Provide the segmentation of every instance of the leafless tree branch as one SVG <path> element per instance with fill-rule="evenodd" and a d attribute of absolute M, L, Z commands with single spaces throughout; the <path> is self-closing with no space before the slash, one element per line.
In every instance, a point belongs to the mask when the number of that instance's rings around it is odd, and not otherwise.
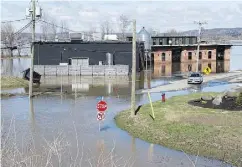
<path fill-rule="evenodd" d="M 122 14 L 119 18 L 120 24 L 120 30 L 122 34 L 122 39 L 120 40 L 126 40 L 126 33 L 127 29 L 130 24 L 130 22 L 127 16 L 123 15 Z"/>

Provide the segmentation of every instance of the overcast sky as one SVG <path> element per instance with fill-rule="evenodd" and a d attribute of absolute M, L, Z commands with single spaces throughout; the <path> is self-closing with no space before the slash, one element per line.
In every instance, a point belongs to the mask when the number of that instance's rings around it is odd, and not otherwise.
<path fill-rule="evenodd" d="M 96 1 L 87 2 L 79 0 L 74 1 L 70 0 L 56 1 L 38 0 L 38 4 L 43 8 L 43 12 L 55 18 L 59 21 L 64 20 L 68 23 L 69 29 L 76 31 L 84 31 L 93 28 L 100 32 L 99 28 L 100 24 L 103 20 L 107 20 L 111 21 L 114 29 L 117 29 L 118 25 L 117 21 L 120 15 L 123 14 L 127 16 L 131 19 L 137 19 L 137 32 L 142 27 L 150 28 L 162 32 L 172 28 L 176 29 L 180 31 L 183 30 L 195 29 L 198 27 L 193 23 L 195 20 L 208 21 L 204 28 L 242 27 L 242 1 L 186 1 L 118 1 L 112 0 L 102 2 Z M 2 0 L 1 9 L 1 21 L 20 19 L 25 18 L 25 8 L 30 5 L 30 1 L 20 1 Z M 17 30 L 29 22 L 26 21 L 13 23 Z M 40 31 L 38 27 L 36 31 Z"/>

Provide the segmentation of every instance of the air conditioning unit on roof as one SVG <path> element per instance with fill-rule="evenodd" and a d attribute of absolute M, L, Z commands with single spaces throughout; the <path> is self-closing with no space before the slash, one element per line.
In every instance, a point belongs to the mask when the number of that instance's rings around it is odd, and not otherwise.
<path fill-rule="evenodd" d="M 104 40 L 109 41 L 117 41 L 118 39 L 117 35 L 105 35 L 104 38 Z"/>

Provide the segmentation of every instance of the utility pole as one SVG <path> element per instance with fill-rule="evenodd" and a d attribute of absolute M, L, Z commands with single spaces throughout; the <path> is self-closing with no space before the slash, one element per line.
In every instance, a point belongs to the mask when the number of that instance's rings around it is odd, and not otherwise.
<path fill-rule="evenodd" d="M 32 51 L 31 56 L 31 62 L 30 73 L 29 88 L 29 98 L 32 98 L 33 88 L 33 75 L 34 59 L 34 50 L 35 34 L 35 26 L 36 10 L 36 4 L 35 0 L 32 0 L 32 11 L 31 9 L 32 13 L 31 15 L 32 23 L 32 42 L 31 53 Z"/>
<path fill-rule="evenodd" d="M 136 77 L 136 20 L 133 20 L 133 31 L 132 48 L 132 80 L 131 97 L 131 116 L 132 118 L 135 114 L 136 104 L 135 93 Z"/>
<path fill-rule="evenodd" d="M 201 36 L 201 29 L 203 24 L 208 24 L 206 22 L 194 21 L 194 23 L 199 25 L 198 39 L 197 52 L 196 51 L 197 61 L 196 72 L 198 72 L 199 60 L 199 52 L 200 48 Z"/>

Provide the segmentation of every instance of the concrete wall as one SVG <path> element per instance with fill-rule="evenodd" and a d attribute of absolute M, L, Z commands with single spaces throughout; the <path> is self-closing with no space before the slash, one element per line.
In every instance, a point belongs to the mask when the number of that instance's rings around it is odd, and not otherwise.
<path fill-rule="evenodd" d="M 226 48 L 224 54 L 224 60 L 226 60 L 226 61 L 230 60 L 230 50 L 231 52 L 230 48 Z"/>
<path fill-rule="evenodd" d="M 74 66 L 70 65 L 66 66 L 52 65 L 34 65 L 34 70 L 44 76 L 53 76 L 68 75 L 95 76 L 106 76 L 111 75 L 109 76 L 120 75 L 128 75 L 129 73 L 129 66 L 127 65 L 114 65 L 110 66 L 106 65 L 95 65 L 86 67 L 78 66 Z"/>

